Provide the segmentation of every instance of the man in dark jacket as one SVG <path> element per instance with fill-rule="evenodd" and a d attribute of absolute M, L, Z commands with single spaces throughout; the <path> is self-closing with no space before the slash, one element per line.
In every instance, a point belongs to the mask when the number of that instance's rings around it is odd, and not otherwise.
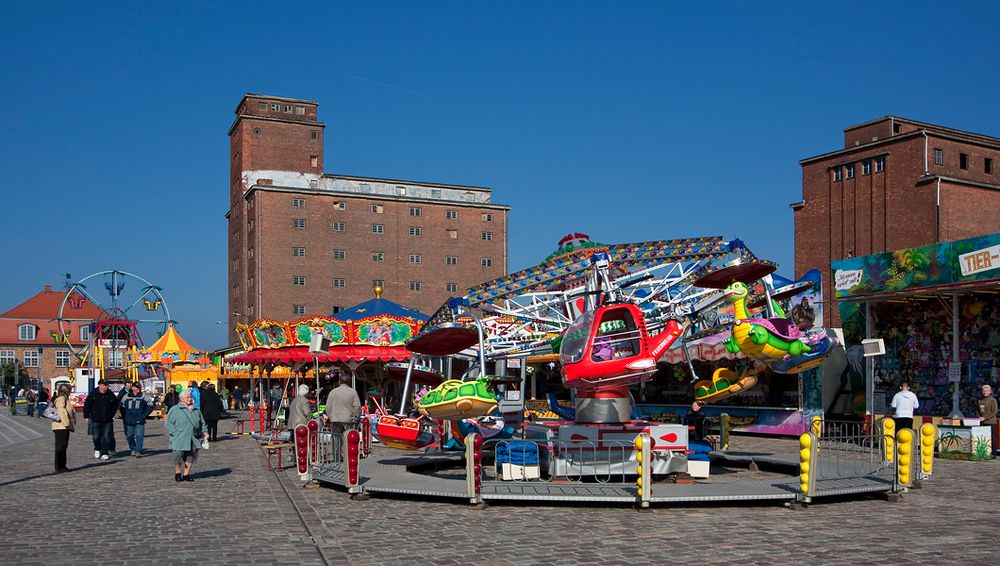
<path fill-rule="evenodd" d="M 217 441 L 217 432 L 218 422 L 222 415 L 222 402 L 221 398 L 216 391 L 214 384 L 208 383 L 201 394 L 201 405 L 200 410 L 205 421 L 206 425 L 208 438 L 213 442 Z"/>
<path fill-rule="evenodd" d="M 91 425 L 91 432 L 95 450 L 95 457 L 104 460 L 108 460 L 114 451 L 114 441 L 113 420 L 118 408 L 118 401 L 116 395 L 110 391 L 106 380 L 102 379 L 98 382 L 98 388 L 87 396 L 84 406 L 84 421 Z"/>
<path fill-rule="evenodd" d="M 176 385 L 165 395 L 163 400 L 164 410 L 164 415 L 169 412 L 170 408 L 179 403 L 179 396 L 183 386 Z"/>
<path fill-rule="evenodd" d="M 128 444 L 132 455 L 137 458 L 141 457 L 144 439 L 144 427 L 146 419 L 152 411 L 153 407 L 152 400 L 143 394 L 140 382 L 135 382 L 131 386 L 127 395 L 122 398 L 121 405 Z"/>

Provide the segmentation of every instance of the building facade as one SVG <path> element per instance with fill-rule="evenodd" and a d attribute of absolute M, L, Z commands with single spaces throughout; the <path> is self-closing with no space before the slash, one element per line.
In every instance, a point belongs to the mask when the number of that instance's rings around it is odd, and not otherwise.
<path fill-rule="evenodd" d="M 228 213 L 230 343 L 234 342 L 233 326 L 262 318 L 286 320 L 312 314 L 328 314 L 371 298 L 374 285 L 382 285 L 388 298 L 429 315 L 450 296 L 461 295 L 471 286 L 507 273 L 508 206 L 492 204 L 490 188 L 341 175 L 324 173 L 324 124 L 318 120 L 316 101 L 246 94 L 235 109 L 236 118 L 229 131 L 231 160 L 230 209 Z"/>
<path fill-rule="evenodd" d="M 45 285 L 43 290 L 0 316 L 0 366 L 7 367 L 8 374 L 1 377 L 5 385 L 9 386 L 14 375 L 13 364 L 26 369 L 29 379 L 48 378 L 71 374 L 70 367 L 79 362 L 62 337 L 58 324 L 59 308 L 65 296 L 63 292 L 54 291 L 50 285 Z M 97 320 L 101 314 L 100 308 L 91 304 L 87 299 L 74 293 L 67 301 L 67 307 L 73 319 Z M 64 322 L 64 329 L 71 334 L 70 342 L 74 344 L 86 344 L 90 337 L 90 327 L 81 322 Z"/>
<path fill-rule="evenodd" d="M 795 272 L 800 275 L 814 266 L 822 271 L 824 297 L 833 297 L 830 261 L 1000 232 L 1000 139 L 892 116 L 887 116 L 844 129 L 844 148 L 802 160 L 802 200 L 791 205 L 794 212 Z M 833 319 L 826 324 L 836 325 L 840 322 L 836 309 L 827 308 Z"/>

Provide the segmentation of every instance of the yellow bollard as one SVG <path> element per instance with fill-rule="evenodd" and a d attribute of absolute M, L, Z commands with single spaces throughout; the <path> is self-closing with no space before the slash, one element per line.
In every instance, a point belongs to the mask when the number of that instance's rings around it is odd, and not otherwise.
<path fill-rule="evenodd" d="M 895 428 L 895 422 L 892 418 L 886 417 L 882 419 L 882 431 L 884 442 L 884 448 L 885 452 L 884 457 L 885 462 L 893 463 L 894 455 L 894 446 L 896 433 Z"/>
<path fill-rule="evenodd" d="M 921 472 L 923 477 L 931 476 L 933 465 L 934 448 L 936 441 L 937 433 L 936 426 L 930 423 L 925 423 L 920 428 L 921 458 Z"/>
<path fill-rule="evenodd" d="M 813 472 L 816 462 L 816 437 L 811 433 L 804 433 L 799 437 L 800 445 L 800 472 L 799 476 L 800 480 L 800 489 L 804 498 L 809 499 L 813 494 L 815 487 L 815 475 Z"/>
<path fill-rule="evenodd" d="M 913 447 L 913 431 L 909 429 L 903 429 L 899 431 L 896 439 L 898 444 L 896 451 L 898 455 L 898 481 L 901 486 L 908 488 L 911 484 L 912 451 Z"/>

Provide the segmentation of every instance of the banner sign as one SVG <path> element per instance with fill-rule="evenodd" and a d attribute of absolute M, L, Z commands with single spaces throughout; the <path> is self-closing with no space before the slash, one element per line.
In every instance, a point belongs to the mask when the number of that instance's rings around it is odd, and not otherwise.
<path fill-rule="evenodd" d="M 990 235 L 840 260 L 831 263 L 835 298 L 845 299 L 881 293 L 995 280 L 1000 281 L 1000 232 Z"/>

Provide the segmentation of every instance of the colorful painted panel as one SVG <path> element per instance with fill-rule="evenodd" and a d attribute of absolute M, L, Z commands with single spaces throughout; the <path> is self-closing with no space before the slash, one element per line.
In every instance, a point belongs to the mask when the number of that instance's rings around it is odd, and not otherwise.
<path fill-rule="evenodd" d="M 1000 280 L 1000 233 L 973 238 L 899 250 L 855 258 L 842 259 L 831 263 L 836 298 L 843 299 L 880 293 L 994 280 Z"/>
<path fill-rule="evenodd" d="M 410 322 L 384 316 L 377 319 L 365 321 L 356 325 L 356 343 L 378 346 L 395 346 L 403 344 L 413 336 L 413 327 Z"/>
<path fill-rule="evenodd" d="M 264 320 L 260 320 L 251 325 L 250 329 L 251 338 L 256 348 L 273 348 L 282 347 L 288 345 L 289 341 L 284 325 L 276 321 Z"/>
<path fill-rule="evenodd" d="M 291 323 L 292 333 L 294 340 L 293 345 L 309 345 L 313 331 L 320 332 L 331 342 L 331 346 L 343 344 L 347 342 L 344 324 L 339 321 L 326 317 L 313 317 Z"/>

